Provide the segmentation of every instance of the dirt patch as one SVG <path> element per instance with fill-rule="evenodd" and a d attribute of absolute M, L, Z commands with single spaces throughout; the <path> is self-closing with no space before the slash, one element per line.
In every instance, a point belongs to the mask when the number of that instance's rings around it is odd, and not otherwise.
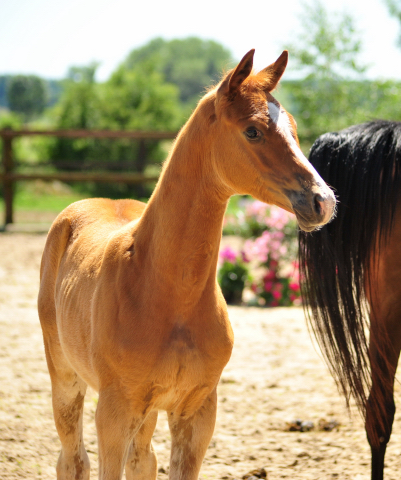
<path fill-rule="evenodd" d="M 222 376 L 218 391 L 219 401 L 216 429 L 200 474 L 200 479 L 240 479 L 249 472 L 266 470 L 268 479 L 316 479 L 369 480 L 370 455 L 362 423 L 356 413 L 350 418 L 327 370 L 313 346 L 306 328 L 302 310 L 298 308 L 262 309 L 230 306 L 229 311 L 235 334 L 235 346 L 232 357 Z M 52 417 L 50 387 L 36 307 L 40 257 L 45 241 L 45 235 L 1 234 L 0 242 L 0 479 L 54 479 L 59 443 Z M 94 418 L 97 401 L 97 394 L 90 389 L 86 395 L 84 426 L 86 445 L 91 462 L 92 478 L 97 476 L 97 445 Z M 159 459 L 160 479 L 167 479 L 170 439 L 165 413 L 161 411 L 153 443 Z M 394 430 L 386 459 L 386 480 L 398 480 L 401 467 L 401 416 L 396 414 Z M 297 420 L 312 428 L 290 428 L 291 424 L 298 425 Z M 330 429 L 323 428 L 334 421 L 339 424 Z M 400 386 L 396 383 L 396 397 L 400 392 Z"/>

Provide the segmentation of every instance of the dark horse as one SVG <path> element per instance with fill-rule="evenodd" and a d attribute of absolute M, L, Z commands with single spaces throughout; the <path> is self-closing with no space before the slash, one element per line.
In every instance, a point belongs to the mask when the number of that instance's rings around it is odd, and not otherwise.
<path fill-rule="evenodd" d="M 353 397 L 364 416 L 367 435 L 372 454 L 372 480 L 382 480 L 386 447 L 390 438 L 395 410 L 393 395 L 394 379 L 401 346 L 401 122 L 373 121 L 335 133 L 328 133 L 318 138 L 311 150 L 310 161 L 326 182 L 334 188 L 339 201 L 337 216 L 333 222 L 314 233 L 299 232 L 300 252 L 301 286 L 309 323 L 321 347 L 331 371 L 347 401 Z"/>

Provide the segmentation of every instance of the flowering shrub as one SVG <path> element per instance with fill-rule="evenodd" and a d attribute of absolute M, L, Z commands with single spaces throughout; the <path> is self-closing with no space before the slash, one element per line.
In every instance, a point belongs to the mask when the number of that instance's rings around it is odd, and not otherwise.
<path fill-rule="evenodd" d="M 255 270 L 255 280 L 250 287 L 257 297 L 258 303 L 268 306 L 282 306 L 301 305 L 298 265 L 296 261 L 297 253 L 297 227 L 294 215 L 289 213 L 278 207 L 267 205 L 259 201 L 247 201 L 244 213 L 229 217 L 225 226 L 225 231 L 236 230 L 248 238 L 245 242 L 240 257 L 242 266 L 247 261 Z M 238 261 L 239 256 L 233 253 L 234 258 Z"/>
<path fill-rule="evenodd" d="M 232 248 L 227 246 L 220 251 L 220 257 L 221 265 L 218 274 L 218 280 L 222 290 L 224 297 L 229 304 L 238 304 L 242 302 L 242 295 L 245 285 L 249 278 L 249 274 L 245 259 L 242 254 L 236 254 Z"/>
<path fill-rule="evenodd" d="M 286 274 L 280 274 L 276 267 L 276 262 L 273 261 L 259 282 L 253 283 L 251 287 L 253 292 L 260 298 L 265 305 L 270 306 L 284 306 L 301 305 L 299 275 L 297 262 L 292 262 L 293 272 Z"/>
<path fill-rule="evenodd" d="M 283 232 L 286 237 L 296 239 L 297 235 L 296 223 L 294 215 L 287 212 L 279 207 L 271 206 L 259 201 L 252 200 L 248 198 L 233 197 L 237 199 L 238 208 L 233 212 L 226 214 L 224 222 L 223 231 L 224 235 L 238 235 L 247 238 L 251 238 L 259 237 L 265 230 L 278 231 Z"/>

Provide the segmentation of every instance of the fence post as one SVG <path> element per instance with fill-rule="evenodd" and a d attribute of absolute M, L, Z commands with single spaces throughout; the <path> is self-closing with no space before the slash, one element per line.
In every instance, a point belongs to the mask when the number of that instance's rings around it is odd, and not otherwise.
<path fill-rule="evenodd" d="M 4 173 L 3 192 L 4 199 L 5 205 L 5 225 L 13 223 L 13 180 L 9 176 L 13 171 L 14 164 L 13 166 L 12 144 L 13 136 L 5 134 L 2 135 L 3 145 L 3 169 Z"/>

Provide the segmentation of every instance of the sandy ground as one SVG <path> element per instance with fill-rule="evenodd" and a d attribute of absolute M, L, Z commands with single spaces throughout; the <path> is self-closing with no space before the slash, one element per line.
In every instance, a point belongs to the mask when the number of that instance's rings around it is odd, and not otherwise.
<path fill-rule="evenodd" d="M 302 310 L 297 308 L 264 309 L 230 306 L 229 311 L 236 338 L 232 357 L 222 376 L 218 391 L 219 401 L 216 429 L 201 470 L 200 479 L 237 479 L 254 469 L 265 468 L 269 479 L 369 479 L 369 451 L 361 421 L 356 413 L 349 416 L 328 372 L 312 343 L 306 328 Z M 59 447 L 59 441 L 53 424 L 49 381 L 36 309 L 40 255 L 45 241 L 45 235 L 7 233 L 0 236 L 0 479 L 54 479 Z M 97 399 L 96 392 L 89 390 L 85 402 L 85 440 L 92 467 L 92 479 L 97 476 L 97 446 L 94 418 Z M 154 445 L 159 461 L 159 480 L 167 479 L 170 438 L 164 412 L 161 412 L 154 438 Z M 397 414 L 394 429 L 386 460 L 386 480 L 399 480 L 401 470 L 401 417 Z M 309 432 L 288 431 L 287 423 L 295 419 L 314 422 L 315 428 Z M 341 425 L 328 433 L 317 428 L 320 419 L 335 420 Z M 401 389 L 397 384 L 396 388 L 398 397 Z"/>

